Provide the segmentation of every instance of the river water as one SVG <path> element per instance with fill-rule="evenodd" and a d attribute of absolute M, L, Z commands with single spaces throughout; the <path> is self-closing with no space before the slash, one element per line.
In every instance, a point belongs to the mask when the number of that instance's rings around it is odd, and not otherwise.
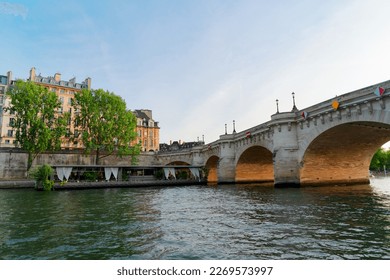
<path fill-rule="evenodd" d="M 127 189 L 110 189 L 44 192 L 29 190 L 0 190 L 0 259 L 204 259 L 390 259 L 390 178 L 373 179 L 371 185 L 351 186 L 333 186 L 280 189 L 271 187 L 228 185 L 219 186 L 155 187 Z"/>

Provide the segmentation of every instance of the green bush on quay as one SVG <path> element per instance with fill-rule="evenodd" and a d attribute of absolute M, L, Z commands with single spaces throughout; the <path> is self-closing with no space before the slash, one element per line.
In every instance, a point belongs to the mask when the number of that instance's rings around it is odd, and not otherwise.
<path fill-rule="evenodd" d="M 45 165 L 39 166 L 29 171 L 29 176 L 35 180 L 35 188 L 41 190 L 41 189 L 47 191 L 53 190 L 54 182 L 54 181 L 50 179 L 54 172 L 54 171 L 51 166 L 50 166 L 46 164 Z"/>

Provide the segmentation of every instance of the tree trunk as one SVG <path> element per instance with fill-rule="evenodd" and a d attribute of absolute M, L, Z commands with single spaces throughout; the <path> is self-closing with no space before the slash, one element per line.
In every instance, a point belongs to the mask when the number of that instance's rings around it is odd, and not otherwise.
<path fill-rule="evenodd" d="M 97 149 L 96 152 L 95 165 L 99 165 L 100 161 L 100 149 Z"/>
<path fill-rule="evenodd" d="M 33 161 L 33 157 L 31 153 L 28 153 L 27 168 L 27 172 L 29 171 L 32 166 Z"/>

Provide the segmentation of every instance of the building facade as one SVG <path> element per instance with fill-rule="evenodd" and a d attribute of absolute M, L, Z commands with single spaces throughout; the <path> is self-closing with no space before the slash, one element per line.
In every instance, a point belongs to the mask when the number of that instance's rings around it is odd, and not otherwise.
<path fill-rule="evenodd" d="M 76 135 L 80 132 L 74 127 L 74 118 L 77 113 L 74 109 L 72 105 L 72 101 L 76 92 L 80 92 L 84 89 L 91 90 L 91 78 L 86 78 L 83 82 L 79 83 L 76 82 L 76 78 L 73 78 L 68 81 L 61 80 L 61 74 L 56 72 L 54 76 L 42 77 L 40 74 L 36 76 L 36 69 L 33 67 L 30 71 L 30 75 L 28 80 L 47 88 L 48 90 L 56 93 L 62 105 L 59 111 L 59 113 L 69 112 L 70 116 L 70 120 L 68 124 L 66 136 L 63 140 L 62 148 L 83 148 L 82 143 L 77 141 L 73 142 L 70 138 L 71 135 Z"/>
<path fill-rule="evenodd" d="M 62 149 L 72 149 L 83 148 L 81 141 L 73 141 L 70 136 L 80 133 L 74 123 L 75 116 L 78 112 L 72 107 L 72 101 L 76 92 L 79 92 L 85 89 L 91 90 L 91 78 L 86 78 L 82 83 L 77 83 L 75 77 L 67 81 L 61 80 L 61 74 L 56 72 L 54 76 L 44 77 L 36 73 L 36 68 L 31 68 L 28 80 L 47 88 L 48 90 L 56 93 L 62 105 L 58 113 L 62 113 L 69 112 L 71 117 L 67 129 L 67 134 L 62 141 Z M 137 127 L 136 125 L 137 138 L 132 144 L 140 143 L 142 152 L 159 151 L 159 127 L 157 122 L 152 118 L 152 110 L 146 109 L 132 111 L 137 119 Z M 10 71 L 5 75 L 0 75 L 0 128 L 1 132 L 0 139 L 0 147 L 14 147 L 15 141 L 15 133 L 11 125 L 14 119 L 12 114 L 4 109 L 9 106 L 10 99 L 5 96 L 7 91 L 14 81 L 12 79 L 12 72 Z"/>
<path fill-rule="evenodd" d="M 44 77 L 39 74 L 36 74 L 36 68 L 31 68 L 28 80 L 47 88 L 48 90 L 56 93 L 62 105 L 58 113 L 69 112 L 71 117 L 67 129 L 67 137 L 64 137 L 62 141 L 62 148 L 82 148 L 82 143 L 70 141 L 70 136 L 78 133 L 74 126 L 74 117 L 76 113 L 72 106 L 72 99 L 74 98 L 74 94 L 84 89 L 91 89 L 91 78 L 86 78 L 82 83 L 77 83 L 75 78 L 73 78 L 68 81 L 61 80 L 61 74 L 57 73 L 53 76 Z M 10 100 L 6 96 L 7 91 L 14 81 L 12 79 L 12 72 L 8 72 L 7 76 L 0 76 L 0 124 L 1 128 L 0 143 L 0 147 L 14 147 L 15 137 L 15 133 L 11 125 L 14 119 L 11 113 L 3 109 L 8 107 Z"/>
<path fill-rule="evenodd" d="M 0 75 L 0 134 L 0 147 L 9 146 L 14 146 L 15 137 L 14 136 L 14 131 L 11 125 L 13 121 L 12 115 L 11 113 L 3 109 L 9 106 L 9 99 L 6 98 L 6 93 L 8 89 L 12 82 L 12 72 L 10 71 L 5 75 Z"/>
<path fill-rule="evenodd" d="M 161 153 L 168 152 L 173 152 L 177 151 L 190 150 L 195 147 L 199 146 L 203 146 L 205 143 L 204 141 L 188 142 L 183 142 L 180 140 L 178 141 L 171 141 L 170 144 L 164 143 L 162 143 L 158 146 L 160 146 L 160 151 Z"/>
<path fill-rule="evenodd" d="M 141 109 L 133 111 L 133 112 L 137 119 L 137 124 L 136 128 L 137 132 L 137 136 L 136 143 L 140 143 L 142 152 L 147 152 L 151 151 L 155 152 L 159 150 L 159 133 L 160 127 L 158 126 L 158 122 L 153 119 L 152 114 L 152 110 L 146 109 Z"/>

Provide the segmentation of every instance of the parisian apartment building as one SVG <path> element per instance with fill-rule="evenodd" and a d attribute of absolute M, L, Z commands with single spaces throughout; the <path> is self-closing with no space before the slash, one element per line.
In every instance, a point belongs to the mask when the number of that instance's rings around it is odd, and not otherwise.
<path fill-rule="evenodd" d="M 133 111 L 133 113 L 137 119 L 137 124 L 136 128 L 137 132 L 137 141 L 141 146 L 141 151 L 148 152 L 152 151 L 154 152 L 159 151 L 159 130 L 160 130 L 158 122 L 153 119 L 152 114 L 152 110 L 146 109 L 137 110 Z"/>
<path fill-rule="evenodd" d="M 58 113 L 69 112 L 71 116 L 71 120 L 68 125 L 66 136 L 75 135 L 81 132 L 74 125 L 74 118 L 77 112 L 72 105 L 72 100 L 76 92 L 79 92 L 85 89 L 91 90 L 91 78 L 87 78 L 80 83 L 76 83 L 76 77 L 66 81 L 61 79 L 61 73 L 56 73 L 52 76 L 44 77 L 36 73 L 36 68 L 31 68 L 28 80 L 47 88 L 51 91 L 56 93 L 62 105 Z M 0 129 L 1 133 L 0 138 L 0 147 L 15 147 L 15 133 L 12 127 L 14 117 L 9 111 L 5 111 L 4 108 L 8 107 L 10 101 L 5 94 L 14 81 L 12 79 L 12 72 L 10 71 L 5 75 L 0 75 Z M 159 151 L 159 128 L 158 123 L 152 117 L 152 111 L 148 109 L 134 110 L 133 112 L 137 118 L 137 136 L 136 143 L 140 143 L 142 151 Z M 83 148 L 81 141 L 71 141 L 69 137 L 64 137 L 62 145 L 62 149 L 79 149 Z"/>
<path fill-rule="evenodd" d="M 9 112 L 5 112 L 4 107 L 9 106 L 9 101 L 6 97 L 6 93 L 12 82 L 12 72 L 8 71 L 6 75 L 0 75 L 0 129 L 1 133 L 0 138 L 0 145 L 3 146 L 5 145 L 8 146 L 14 145 L 14 130 L 10 127 L 14 119 L 12 117 Z"/>

